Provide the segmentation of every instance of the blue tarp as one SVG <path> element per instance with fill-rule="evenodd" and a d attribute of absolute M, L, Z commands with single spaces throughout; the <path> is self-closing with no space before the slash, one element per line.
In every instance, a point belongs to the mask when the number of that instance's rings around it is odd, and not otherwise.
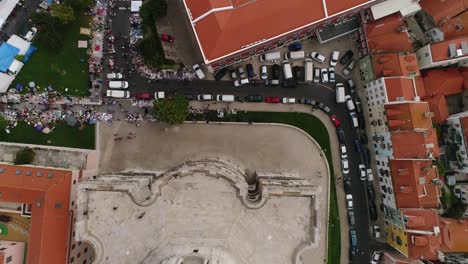
<path fill-rule="evenodd" d="M 50 6 L 52 4 L 52 0 L 44 0 L 44 2 L 48 3 Z"/>
<path fill-rule="evenodd" d="M 36 47 L 31 45 L 25 55 L 23 61 L 23 63 L 26 63 L 29 59 L 32 54 L 33 53 L 35 52 L 37 48 Z"/>
<path fill-rule="evenodd" d="M 5 42 L 0 46 L 0 72 L 7 72 L 8 69 L 14 60 L 16 55 L 19 53 L 19 49 Z"/>

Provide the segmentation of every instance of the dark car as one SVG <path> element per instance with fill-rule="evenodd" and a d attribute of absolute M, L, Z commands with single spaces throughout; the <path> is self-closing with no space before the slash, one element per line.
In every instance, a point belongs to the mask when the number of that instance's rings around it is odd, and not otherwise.
<path fill-rule="evenodd" d="M 302 98 L 298 99 L 299 104 L 308 104 L 308 106 L 311 102 L 311 100 L 307 98 Z"/>
<path fill-rule="evenodd" d="M 225 76 L 228 71 L 226 68 L 224 68 L 222 69 L 217 72 L 216 72 L 214 76 L 215 80 L 220 80 Z"/>
<path fill-rule="evenodd" d="M 341 144 L 345 144 L 345 133 L 343 128 L 341 127 L 337 128 L 337 130 L 338 138 Z"/>
<path fill-rule="evenodd" d="M 370 204 L 369 202 L 369 213 L 370 219 L 376 221 L 378 217 L 377 216 L 377 211 L 375 203 L 371 202 Z"/>
<path fill-rule="evenodd" d="M 348 210 L 348 216 L 349 224 L 350 226 L 354 226 L 355 224 L 355 220 L 354 211 L 350 210 Z"/>
<path fill-rule="evenodd" d="M 344 189 L 346 194 L 350 194 L 352 191 L 351 182 L 350 178 L 346 178 L 344 181 Z"/>
<path fill-rule="evenodd" d="M 375 192 L 374 188 L 372 184 L 368 184 L 366 188 L 367 196 L 368 200 L 370 203 L 374 203 L 375 197 Z"/>
<path fill-rule="evenodd" d="M 352 229 L 349 231 L 350 243 L 350 247 L 352 248 L 356 248 L 357 246 L 357 234 L 356 230 Z"/>
<path fill-rule="evenodd" d="M 296 43 L 293 43 L 288 46 L 288 50 L 291 51 L 298 51 L 302 49 L 302 44 L 298 42 L 294 42 Z"/>
<path fill-rule="evenodd" d="M 368 144 L 368 139 L 367 134 L 363 133 L 360 138 L 361 139 L 361 143 L 364 144 Z"/>
<path fill-rule="evenodd" d="M 371 159 L 370 150 L 368 148 L 364 148 L 363 155 L 364 161 L 365 161 L 367 166 L 369 166 L 370 162 L 371 164 Z"/>
<path fill-rule="evenodd" d="M 263 97 L 260 95 L 249 95 L 245 97 L 245 100 L 249 102 L 261 102 L 263 101 Z"/>
<path fill-rule="evenodd" d="M 323 103 L 320 103 L 318 107 L 327 114 L 329 114 L 327 115 L 331 114 L 331 110 L 328 106 Z"/>
<path fill-rule="evenodd" d="M 265 83 L 265 86 L 278 86 L 279 84 L 279 80 L 275 79 L 271 79 L 271 80 L 266 79 L 264 83 Z"/>
<path fill-rule="evenodd" d="M 361 143 L 359 139 L 354 139 L 354 147 L 356 152 L 362 152 L 362 150 Z"/>
<path fill-rule="evenodd" d="M 185 99 L 189 100 L 190 101 L 194 99 L 193 95 L 191 94 L 185 93 L 187 94 L 184 94 Z"/>
<path fill-rule="evenodd" d="M 274 64 L 272 67 L 272 79 L 277 80 L 279 80 L 281 76 L 281 66 L 277 64 Z"/>
<path fill-rule="evenodd" d="M 254 76 L 254 69 L 252 64 L 247 64 L 246 67 L 247 74 L 248 78 L 253 78 Z"/>
<path fill-rule="evenodd" d="M 353 57 L 354 53 L 350 50 L 348 50 L 342 57 L 340 60 L 340 64 L 345 65 L 349 63 Z"/>
<path fill-rule="evenodd" d="M 294 78 L 298 81 L 304 81 L 304 67 L 299 66 L 295 66 L 294 69 Z"/>
<path fill-rule="evenodd" d="M 297 86 L 297 82 L 293 79 L 286 79 L 288 80 L 283 80 L 282 86 L 285 88 L 295 88 Z"/>
<path fill-rule="evenodd" d="M 7 215 L 0 215 L 0 222 L 6 222 L 4 223 L 9 222 L 11 221 L 11 217 Z"/>

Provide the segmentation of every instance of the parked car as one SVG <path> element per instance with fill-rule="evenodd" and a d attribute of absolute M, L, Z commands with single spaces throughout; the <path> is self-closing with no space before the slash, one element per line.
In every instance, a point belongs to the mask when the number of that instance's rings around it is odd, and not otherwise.
<path fill-rule="evenodd" d="M 26 34 L 24 37 L 24 39 L 30 42 L 32 42 L 32 41 L 36 35 L 38 30 L 37 29 L 36 27 L 32 27 Z"/>
<path fill-rule="evenodd" d="M 345 144 L 345 133 L 343 128 L 342 127 L 338 127 L 340 128 L 337 128 L 337 132 L 339 141 L 341 144 Z"/>
<path fill-rule="evenodd" d="M 344 188 L 346 194 L 347 192 L 347 194 L 352 192 L 352 187 L 350 178 L 345 178 L 344 181 Z"/>
<path fill-rule="evenodd" d="M 289 97 L 283 97 L 282 99 L 282 103 L 285 104 L 292 104 L 296 103 L 296 99 L 291 97 L 287 98 Z"/>
<path fill-rule="evenodd" d="M 381 257 L 381 253 L 377 251 L 374 251 L 372 255 L 370 264 L 378 264 Z"/>
<path fill-rule="evenodd" d="M 350 93 L 353 94 L 356 92 L 356 88 L 352 79 L 350 79 L 348 80 L 348 84 L 350 91 Z"/>
<path fill-rule="evenodd" d="M 370 182 L 374 181 L 373 180 L 373 174 L 372 169 L 368 168 L 370 169 L 367 169 L 367 180 Z"/>
<path fill-rule="evenodd" d="M 357 234 L 356 230 L 352 229 L 348 232 L 350 232 L 350 246 L 356 248 L 357 246 Z"/>
<path fill-rule="evenodd" d="M 280 84 L 279 80 L 275 79 L 270 79 L 272 80 L 267 79 L 264 82 L 266 87 L 267 86 L 278 86 Z"/>
<path fill-rule="evenodd" d="M 366 192 L 367 196 L 369 202 L 374 203 L 375 201 L 375 193 L 374 188 L 372 184 L 371 182 L 371 184 L 367 184 L 366 188 Z"/>
<path fill-rule="evenodd" d="M 326 68 L 322 68 L 321 71 L 321 79 L 322 83 L 328 83 L 329 81 L 328 72 Z"/>
<path fill-rule="evenodd" d="M 163 41 L 170 42 L 170 43 L 174 42 L 175 38 L 171 35 L 167 34 L 161 34 L 161 40 Z"/>
<path fill-rule="evenodd" d="M 255 74 L 254 71 L 253 65 L 251 64 L 247 64 L 246 66 L 247 74 L 248 78 L 253 78 Z"/>
<path fill-rule="evenodd" d="M 359 140 L 360 139 L 354 139 L 354 147 L 356 152 L 362 152 L 362 149 L 361 144 Z"/>
<path fill-rule="evenodd" d="M 335 68 L 333 67 L 329 67 L 328 71 L 329 75 L 329 81 L 330 83 L 334 83 L 335 81 Z"/>
<path fill-rule="evenodd" d="M 163 91 L 157 91 L 154 93 L 154 97 L 157 101 L 158 99 L 162 99 L 166 98 L 166 93 Z"/>
<path fill-rule="evenodd" d="M 279 80 L 281 76 L 281 72 L 282 70 L 281 66 L 277 64 L 274 64 L 272 67 L 272 79 L 277 80 Z"/>
<path fill-rule="evenodd" d="M 381 234 L 380 230 L 380 226 L 378 225 L 373 225 L 372 228 L 372 232 L 374 236 L 374 238 L 380 238 Z"/>
<path fill-rule="evenodd" d="M 347 157 L 347 151 L 346 146 L 345 144 L 341 144 L 340 147 L 340 153 L 341 159 L 346 159 Z"/>
<path fill-rule="evenodd" d="M 298 98 L 298 103 L 301 104 L 305 104 L 310 105 L 311 101 L 310 99 L 306 98 L 300 98 L 299 100 Z"/>
<path fill-rule="evenodd" d="M 124 76 L 120 73 L 116 73 L 112 72 L 110 73 L 109 73 L 105 76 L 109 79 L 122 79 L 123 77 Z"/>
<path fill-rule="evenodd" d="M 296 43 L 292 43 L 288 46 L 288 50 L 291 51 L 298 51 L 302 49 L 302 44 L 299 42 L 294 42 Z"/>
<path fill-rule="evenodd" d="M 260 95 L 247 95 L 245 98 L 246 101 L 249 102 L 261 102 L 263 101 L 263 97 Z"/>
<path fill-rule="evenodd" d="M 377 211 L 375 203 L 369 203 L 369 213 L 370 219 L 375 221 L 375 219 L 376 221 L 378 217 L 377 215 Z"/>
<path fill-rule="evenodd" d="M 294 78 L 298 81 L 304 81 L 304 67 L 300 66 L 295 66 L 294 69 Z"/>
<path fill-rule="evenodd" d="M 320 103 L 319 105 L 319 109 L 320 109 L 326 113 L 326 114 L 330 114 L 331 113 L 331 109 L 326 105 L 324 103 Z"/>
<path fill-rule="evenodd" d="M 226 74 L 227 73 L 227 69 L 225 68 L 222 69 L 217 72 L 216 72 L 214 76 L 215 80 L 221 80 Z"/>
<path fill-rule="evenodd" d="M 334 123 L 335 127 L 339 127 L 340 126 L 340 122 L 336 115 L 334 114 L 333 114 L 329 116 L 330 120 Z"/>
<path fill-rule="evenodd" d="M 261 67 L 261 71 L 260 71 L 261 76 L 260 76 L 262 80 L 266 80 L 268 77 L 268 72 L 267 67 L 266 65 L 262 65 Z"/>
<path fill-rule="evenodd" d="M 343 70 L 343 74 L 346 76 L 350 75 L 351 72 L 354 68 L 356 63 L 355 60 L 352 60 Z"/>
<path fill-rule="evenodd" d="M 342 171 L 343 175 L 348 175 L 349 173 L 349 161 L 347 159 L 343 159 L 341 160 L 342 164 Z"/>
<path fill-rule="evenodd" d="M 231 78 L 234 80 L 238 78 L 238 76 L 236 70 L 231 69 L 230 72 Z"/>
<path fill-rule="evenodd" d="M 347 207 L 348 210 L 352 210 L 353 208 L 353 196 L 351 194 L 347 194 L 345 195 L 346 199 L 346 203 Z"/>
<path fill-rule="evenodd" d="M 185 99 L 190 101 L 194 99 L 193 94 L 185 93 L 184 96 Z"/>
<path fill-rule="evenodd" d="M 339 55 L 340 54 L 338 50 L 337 52 L 336 50 L 331 53 L 330 64 L 331 67 L 335 67 L 338 61 Z"/>
<path fill-rule="evenodd" d="M 265 102 L 268 103 L 280 103 L 280 98 L 276 96 L 269 96 L 265 98 Z"/>
<path fill-rule="evenodd" d="M 212 94 L 200 94 L 197 96 L 197 100 L 202 101 L 208 101 L 213 100 L 213 98 Z"/>
<path fill-rule="evenodd" d="M 321 63 L 325 62 L 326 58 L 325 56 L 317 52 L 312 52 L 310 56 L 313 59 Z"/>
<path fill-rule="evenodd" d="M 320 81 L 320 68 L 314 68 L 314 73 L 313 82 L 315 83 L 319 83 Z"/>
<path fill-rule="evenodd" d="M 361 180 L 366 180 L 367 178 L 366 172 L 366 168 L 364 164 L 360 164 L 358 165 L 359 175 Z"/>
<path fill-rule="evenodd" d="M 198 64 L 194 64 L 196 65 L 193 65 L 193 70 L 194 70 L 196 74 L 199 79 L 204 79 L 206 77 L 203 71 Z"/>
<path fill-rule="evenodd" d="M 138 92 L 135 94 L 135 98 L 139 100 L 151 100 L 153 97 L 151 93 L 149 92 Z"/>
<path fill-rule="evenodd" d="M 340 60 L 340 64 L 345 65 L 349 63 L 353 57 L 354 54 L 353 53 L 351 50 L 348 50 L 343 56 Z"/>
<path fill-rule="evenodd" d="M 349 224 L 350 226 L 354 226 L 355 224 L 355 220 L 354 211 L 352 210 L 348 210 L 348 216 Z"/>
<path fill-rule="evenodd" d="M 241 79 L 247 78 L 246 77 L 243 67 L 242 69 L 242 66 L 239 66 L 237 69 L 239 75 Z"/>
<path fill-rule="evenodd" d="M 371 164 L 371 159 L 370 150 L 368 148 L 364 148 L 363 154 L 364 158 L 364 160 L 369 167 L 370 162 Z"/>

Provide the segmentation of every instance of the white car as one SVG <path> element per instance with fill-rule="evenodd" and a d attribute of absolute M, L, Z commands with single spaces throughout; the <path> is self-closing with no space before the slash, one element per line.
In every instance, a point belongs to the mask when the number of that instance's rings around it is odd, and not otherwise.
<path fill-rule="evenodd" d="M 327 58 L 323 55 L 317 52 L 312 52 L 310 56 L 313 59 L 321 63 L 323 63 L 326 59 Z"/>
<path fill-rule="evenodd" d="M 335 81 L 335 68 L 333 67 L 329 67 L 328 71 L 329 73 L 329 81 L 330 83 L 334 83 Z"/>
<path fill-rule="evenodd" d="M 343 73 L 346 76 L 348 76 L 354 68 L 356 63 L 355 60 L 353 60 L 344 68 Z"/>
<path fill-rule="evenodd" d="M 123 77 L 124 76 L 120 73 L 116 73 L 110 72 L 112 73 L 109 73 L 106 75 L 108 79 L 122 79 Z"/>
<path fill-rule="evenodd" d="M 381 253 L 377 251 L 374 251 L 371 258 L 370 264 L 378 264 L 381 257 Z"/>
<path fill-rule="evenodd" d="M 314 74 L 313 81 L 315 83 L 319 83 L 320 81 L 320 70 L 319 68 L 315 68 L 314 70 Z"/>
<path fill-rule="evenodd" d="M 199 79 L 204 79 L 206 77 L 203 71 L 198 64 L 194 64 L 196 65 L 193 65 L 193 70 L 194 70 L 196 74 Z"/>
<path fill-rule="evenodd" d="M 165 97 L 165 92 L 163 91 L 158 91 L 160 92 L 156 92 L 155 91 L 154 96 L 156 100 L 159 99 L 164 99 Z"/>
<path fill-rule="evenodd" d="M 355 93 L 356 92 L 356 88 L 352 79 L 349 79 L 348 82 L 349 87 L 351 94 Z"/>
<path fill-rule="evenodd" d="M 292 104 L 296 103 L 296 99 L 295 98 L 291 98 L 283 97 L 282 99 L 282 103 L 287 104 Z"/>
<path fill-rule="evenodd" d="M 346 194 L 346 200 L 347 208 L 348 210 L 353 209 L 353 198 L 351 194 Z"/>
<path fill-rule="evenodd" d="M 348 175 L 349 173 L 349 163 L 347 159 L 343 159 L 341 160 L 342 162 L 342 172 L 344 175 Z"/>
<path fill-rule="evenodd" d="M 333 51 L 331 55 L 330 66 L 335 67 L 338 61 L 339 55 L 340 54 L 339 51 Z"/>
<path fill-rule="evenodd" d="M 340 147 L 340 151 L 341 159 L 347 159 L 347 151 L 346 146 L 345 144 L 341 144 Z"/>
<path fill-rule="evenodd" d="M 380 238 L 381 235 L 380 230 L 380 226 L 376 225 L 373 225 L 373 233 L 375 238 Z"/>
<path fill-rule="evenodd" d="M 197 96 L 197 100 L 202 101 L 208 101 L 213 100 L 213 96 L 210 94 L 200 94 Z"/>
<path fill-rule="evenodd" d="M 373 174 L 372 169 L 367 169 L 367 180 L 369 181 L 373 181 Z"/>
<path fill-rule="evenodd" d="M 241 79 L 247 78 L 246 77 L 245 72 L 242 66 L 239 66 L 237 69 L 238 72 Z"/>
<path fill-rule="evenodd" d="M 268 74 L 267 67 L 266 65 L 262 65 L 261 68 L 261 73 L 260 71 L 261 77 L 262 80 L 266 80 L 268 78 Z"/>
<path fill-rule="evenodd" d="M 328 72 L 326 68 L 322 68 L 321 71 L 321 77 L 322 83 L 328 83 L 329 81 Z"/>
<path fill-rule="evenodd" d="M 364 164 L 359 164 L 358 166 L 360 178 L 361 180 L 365 180 L 367 179 L 366 168 Z"/>
<path fill-rule="evenodd" d="M 24 39 L 30 42 L 33 40 L 37 32 L 37 28 L 36 27 L 32 27 L 27 33 L 24 37 Z"/>

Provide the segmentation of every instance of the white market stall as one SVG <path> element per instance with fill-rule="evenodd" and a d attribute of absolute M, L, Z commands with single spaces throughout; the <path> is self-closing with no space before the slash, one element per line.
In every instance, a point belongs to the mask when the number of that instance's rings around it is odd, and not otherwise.
<path fill-rule="evenodd" d="M 15 76 L 12 76 L 4 73 L 0 73 L 0 93 L 6 93 L 11 84 L 15 78 Z"/>
<path fill-rule="evenodd" d="M 31 43 L 16 35 L 12 35 L 8 40 L 7 43 L 19 49 L 19 51 L 18 55 L 25 55 L 29 49 L 31 45 Z"/>
<path fill-rule="evenodd" d="M 19 0 L 3 0 L 1 1 L 0 2 L 0 29 L 2 29 L 5 24 L 6 21 L 16 6 L 18 4 Z"/>

